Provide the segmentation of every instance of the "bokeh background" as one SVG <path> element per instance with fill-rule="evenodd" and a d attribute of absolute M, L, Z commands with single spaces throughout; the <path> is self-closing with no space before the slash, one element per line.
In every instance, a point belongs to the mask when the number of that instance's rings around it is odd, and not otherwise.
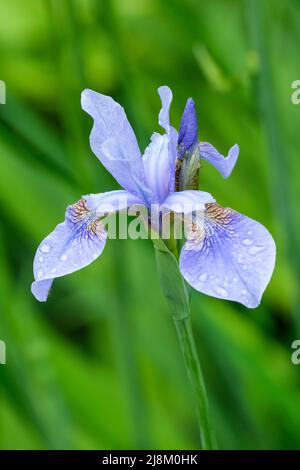
<path fill-rule="evenodd" d="M 144 150 L 153 130 L 158 130 L 157 117 L 160 106 L 156 88 L 167 83 L 175 94 L 171 112 L 172 123 L 178 127 L 186 98 L 192 95 L 197 105 L 200 139 L 209 141 L 225 154 L 235 142 L 241 149 L 238 163 L 231 177 L 225 181 L 210 164 L 203 164 L 200 177 L 201 189 L 211 192 L 219 202 L 262 222 L 273 233 L 278 249 L 276 270 L 259 308 L 250 311 L 237 304 L 192 293 L 192 321 L 208 387 L 214 424 L 221 449 L 300 449 L 300 367 L 291 363 L 291 342 L 300 337 L 299 287 L 300 269 L 299 157 L 300 137 L 299 129 L 300 107 L 291 103 L 291 83 L 299 78 L 300 4 L 297 0 L 209 0 L 9 0 L 0 0 L 0 79 L 7 83 L 7 105 L 0 105 L 0 338 L 7 343 L 7 365 L 0 365 L 0 448 L 5 449 L 188 449 L 200 446 L 192 395 L 171 318 L 157 278 L 151 241 L 109 241 L 101 258 L 86 269 L 56 281 L 48 302 L 40 305 L 30 294 L 33 258 L 38 243 L 63 219 L 65 207 L 87 192 L 100 192 L 118 188 L 115 182 L 92 153 L 87 142 L 92 120 L 80 109 L 80 91 L 87 87 L 112 96 L 123 105 Z"/>

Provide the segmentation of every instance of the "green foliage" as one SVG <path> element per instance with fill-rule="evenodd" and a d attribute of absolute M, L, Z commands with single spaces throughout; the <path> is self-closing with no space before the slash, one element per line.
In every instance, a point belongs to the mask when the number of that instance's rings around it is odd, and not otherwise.
<path fill-rule="evenodd" d="M 0 249 L 0 338 L 7 344 L 7 365 L 0 365 L 0 449 L 74 448 L 78 449 L 117 448 L 197 448 L 198 431 L 192 395 L 168 308 L 160 290 L 152 244 L 148 241 L 109 241 L 101 258 L 87 269 L 56 281 L 48 304 L 40 304 L 31 296 L 32 262 L 37 244 L 64 216 L 64 208 L 88 192 L 102 192 L 118 186 L 90 152 L 88 138 L 91 121 L 80 109 L 80 92 L 85 86 L 110 95 L 124 105 L 143 149 L 147 144 L 152 130 L 158 129 L 157 118 L 160 105 L 156 87 L 167 83 L 173 90 L 172 121 L 177 127 L 187 97 L 192 96 L 196 102 L 201 138 L 212 143 L 224 153 L 236 142 L 241 150 L 238 164 L 229 180 L 225 182 L 213 168 L 204 163 L 200 171 L 200 188 L 211 192 L 222 205 L 229 206 L 262 222 L 273 233 L 278 249 L 275 273 L 259 308 L 251 312 L 237 304 L 209 298 L 192 291 L 191 317 L 207 383 L 219 447 L 237 449 L 273 449 L 300 448 L 299 368 L 291 363 L 291 342 L 299 336 L 300 226 L 299 209 L 299 108 L 291 103 L 291 83 L 299 77 L 299 4 L 294 0 L 247 0 L 171 0 L 102 0 L 1 0 L 0 56 L 1 60 L 0 79 L 7 83 L 7 105 L 0 105 L 0 200 L 1 204 Z"/>

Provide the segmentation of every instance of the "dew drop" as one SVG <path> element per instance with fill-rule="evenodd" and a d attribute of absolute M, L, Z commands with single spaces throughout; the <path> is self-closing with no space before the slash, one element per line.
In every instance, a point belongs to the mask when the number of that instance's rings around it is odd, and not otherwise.
<path fill-rule="evenodd" d="M 44 253 L 48 253 L 50 251 L 50 247 L 49 245 L 45 243 L 45 245 L 44 243 L 41 247 L 41 251 Z"/>
<path fill-rule="evenodd" d="M 43 256 L 40 256 L 38 259 L 39 262 L 42 263 L 44 259 Z"/>
<path fill-rule="evenodd" d="M 243 270 L 247 270 L 247 266 L 245 265 L 243 265 L 242 268 Z"/>
<path fill-rule="evenodd" d="M 63 254 L 60 258 L 61 261 L 66 261 L 67 259 L 67 255 L 65 254 Z"/>
<path fill-rule="evenodd" d="M 226 298 L 224 297 L 228 297 L 228 293 L 227 290 L 220 286 L 216 286 L 214 290 L 216 294 L 220 296 Z"/>
<path fill-rule="evenodd" d="M 242 289 L 242 291 L 241 291 L 243 295 L 246 295 L 247 292 L 246 289 Z"/>
<path fill-rule="evenodd" d="M 249 247 L 248 252 L 249 254 L 254 255 L 258 253 L 259 253 L 265 249 L 264 247 L 260 246 L 254 246 L 250 248 Z"/>
<path fill-rule="evenodd" d="M 243 240 L 242 243 L 247 246 L 251 245 L 253 242 L 251 239 L 247 238 Z"/>
<path fill-rule="evenodd" d="M 199 277 L 199 279 L 201 282 L 205 282 L 208 276 L 207 273 L 202 273 Z"/>
<path fill-rule="evenodd" d="M 51 271 L 51 273 L 55 273 L 57 270 L 57 268 L 52 268 Z"/>
<path fill-rule="evenodd" d="M 40 278 L 43 276 L 43 271 L 41 270 L 39 270 L 37 274 L 37 277 Z"/>
<path fill-rule="evenodd" d="M 247 235 L 252 235 L 253 233 L 253 231 L 251 230 L 247 232 Z"/>

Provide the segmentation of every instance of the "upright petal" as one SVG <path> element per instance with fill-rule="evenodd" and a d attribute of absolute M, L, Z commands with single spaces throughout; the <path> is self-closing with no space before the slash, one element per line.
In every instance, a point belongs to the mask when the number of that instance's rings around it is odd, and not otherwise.
<path fill-rule="evenodd" d="M 162 107 L 159 113 L 159 123 L 162 128 L 164 128 L 167 133 L 169 133 L 170 127 L 169 113 L 172 100 L 173 97 L 172 92 L 169 87 L 165 86 L 162 86 L 158 88 L 158 92 L 161 99 L 162 105 Z"/>
<path fill-rule="evenodd" d="M 188 98 L 182 117 L 181 121 L 179 134 L 178 139 L 178 149 L 179 159 L 183 158 L 184 154 L 192 147 L 198 143 L 198 126 L 196 112 L 195 108 L 195 104 L 192 98 Z"/>
<path fill-rule="evenodd" d="M 90 143 L 92 150 L 106 168 L 123 187 L 137 196 L 147 197 L 147 191 L 140 150 L 134 133 L 123 108 L 110 97 L 87 89 L 82 92 L 81 101 L 82 108 L 94 118 L 94 124 L 90 136 Z"/>
<path fill-rule="evenodd" d="M 180 269 L 187 282 L 197 290 L 205 294 L 224 299 L 237 301 L 249 308 L 254 308 L 259 305 L 262 295 L 271 277 L 274 268 L 276 251 L 274 240 L 266 228 L 259 223 L 231 209 L 220 207 L 217 203 L 208 204 L 205 212 L 204 227 L 200 227 L 197 234 L 185 243 L 180 256 Z"/>
<path fill-rule="evenodd" d="M 65 221 L 56 226 L 53 232 L 48 235 L 39 246 L 34 261 L 34 276 L 35 280 L 32 285 L 32 292 L 39 301 L 44 301 L 46 300 L 54 278 L 60 277 L 78 270 L 88 265 L 98 257 L 103 251 L 106 241 L 107 236 L 103 225 L 99 217 L 112 212 L 123 209 L 127 205 L 137 204 L 140 200 L 125 191 L 112 191 L 114 192 L 86 196 L 82 199 L 67 208 Z"/>
<path fill-rule="evenodd" d="M 169 143 L 169 138 L 168 134 L 161 135 L 157 133 L 153 133 L 150 144 L 146 149 L 143 158 L 143 162 L 147 185 L 151 190 L 153 194 L 153 203 L 161 203 L 165 199 L 169 192 L 170 178 L 170 166 Z"/>
<path fill-rule="evenodd" d="M 239 148 L 237 144 L 230 148 L 229 152 L 227 157 L 225 157 L 218 152 L 212 145 L 206 142 L 200 142 L 199 147 L 200 153 L 200 157 L 212 164 L 222 175 L 225 179 L 229 177 L 236 163 L 239 153 Z"/>
<path fill-rule="evenodd" d="M 161 86 L 158 90 L 159 95 L 161 99 L 162 105 L 159 115 L 159 123 L 165 130 L 168 136 L 169 168 L 169 191 L 174 191 L 175 187 L 175 164 L 177 156 L 177 146 L 178 134 L 175 128 L 170 125 L 169 113 L 170 107 L 172 100 L 172 93 L 169 87 L 165 86 Z"/>

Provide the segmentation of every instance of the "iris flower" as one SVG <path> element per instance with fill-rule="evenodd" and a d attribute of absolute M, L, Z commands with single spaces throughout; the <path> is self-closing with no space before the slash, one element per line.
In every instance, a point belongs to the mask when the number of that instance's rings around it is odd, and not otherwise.
<path fill-rule="evenodd" d="M 210 162 L 225 178 L 229 176 L 237 160 L 239 149 L 237 145 L 233 146 L 225 158 L 209 143 L 198 141 L 198 130 L 194 102 L 189 97 L 182 117 L 179 134 L 169 123 L 169 110 L 172 99 L 172 91 L 164 85 L 158 89 L 162 104 L 159 116 L 159 123 L 165 134 L 153 133 L 150 143 L 142 156 L 133 130 L 122 107 L 110 97 L 88 90 L 83 90 L 81 103 L 83 109 L 95 120 L 90 136 L 90 148 L 123 189 L 104 193 L 83 196 L 79 201 L 67 208 L 64 222 L 59 224 L 39 245 L 34 261 L 34 280 L 31 291 L 39 301 L 45 301 L 54 279 L 76 271 L 88 265 L 101 255 L 106 243 L 107 235 L 103 221 L 105 215 L 133 206 L 142 205 L 150 211 L 153 204 L 158 204 L 162 211 L 181 214 L 182 218 L 201 213 L 201 219 L 192 217 L 192 231 L 182 247 L 179 259 L 179 268 L 186 281 L 195 289 L 210 296 L 236 301 L 250 308 L 257 307 L 273 272 L 275 260 L 275 244 L 268 230 L 259 223 L 229 208 L 222 208 L 208 192 L 198 191 L 198 178 L 201 159 Z"/>

